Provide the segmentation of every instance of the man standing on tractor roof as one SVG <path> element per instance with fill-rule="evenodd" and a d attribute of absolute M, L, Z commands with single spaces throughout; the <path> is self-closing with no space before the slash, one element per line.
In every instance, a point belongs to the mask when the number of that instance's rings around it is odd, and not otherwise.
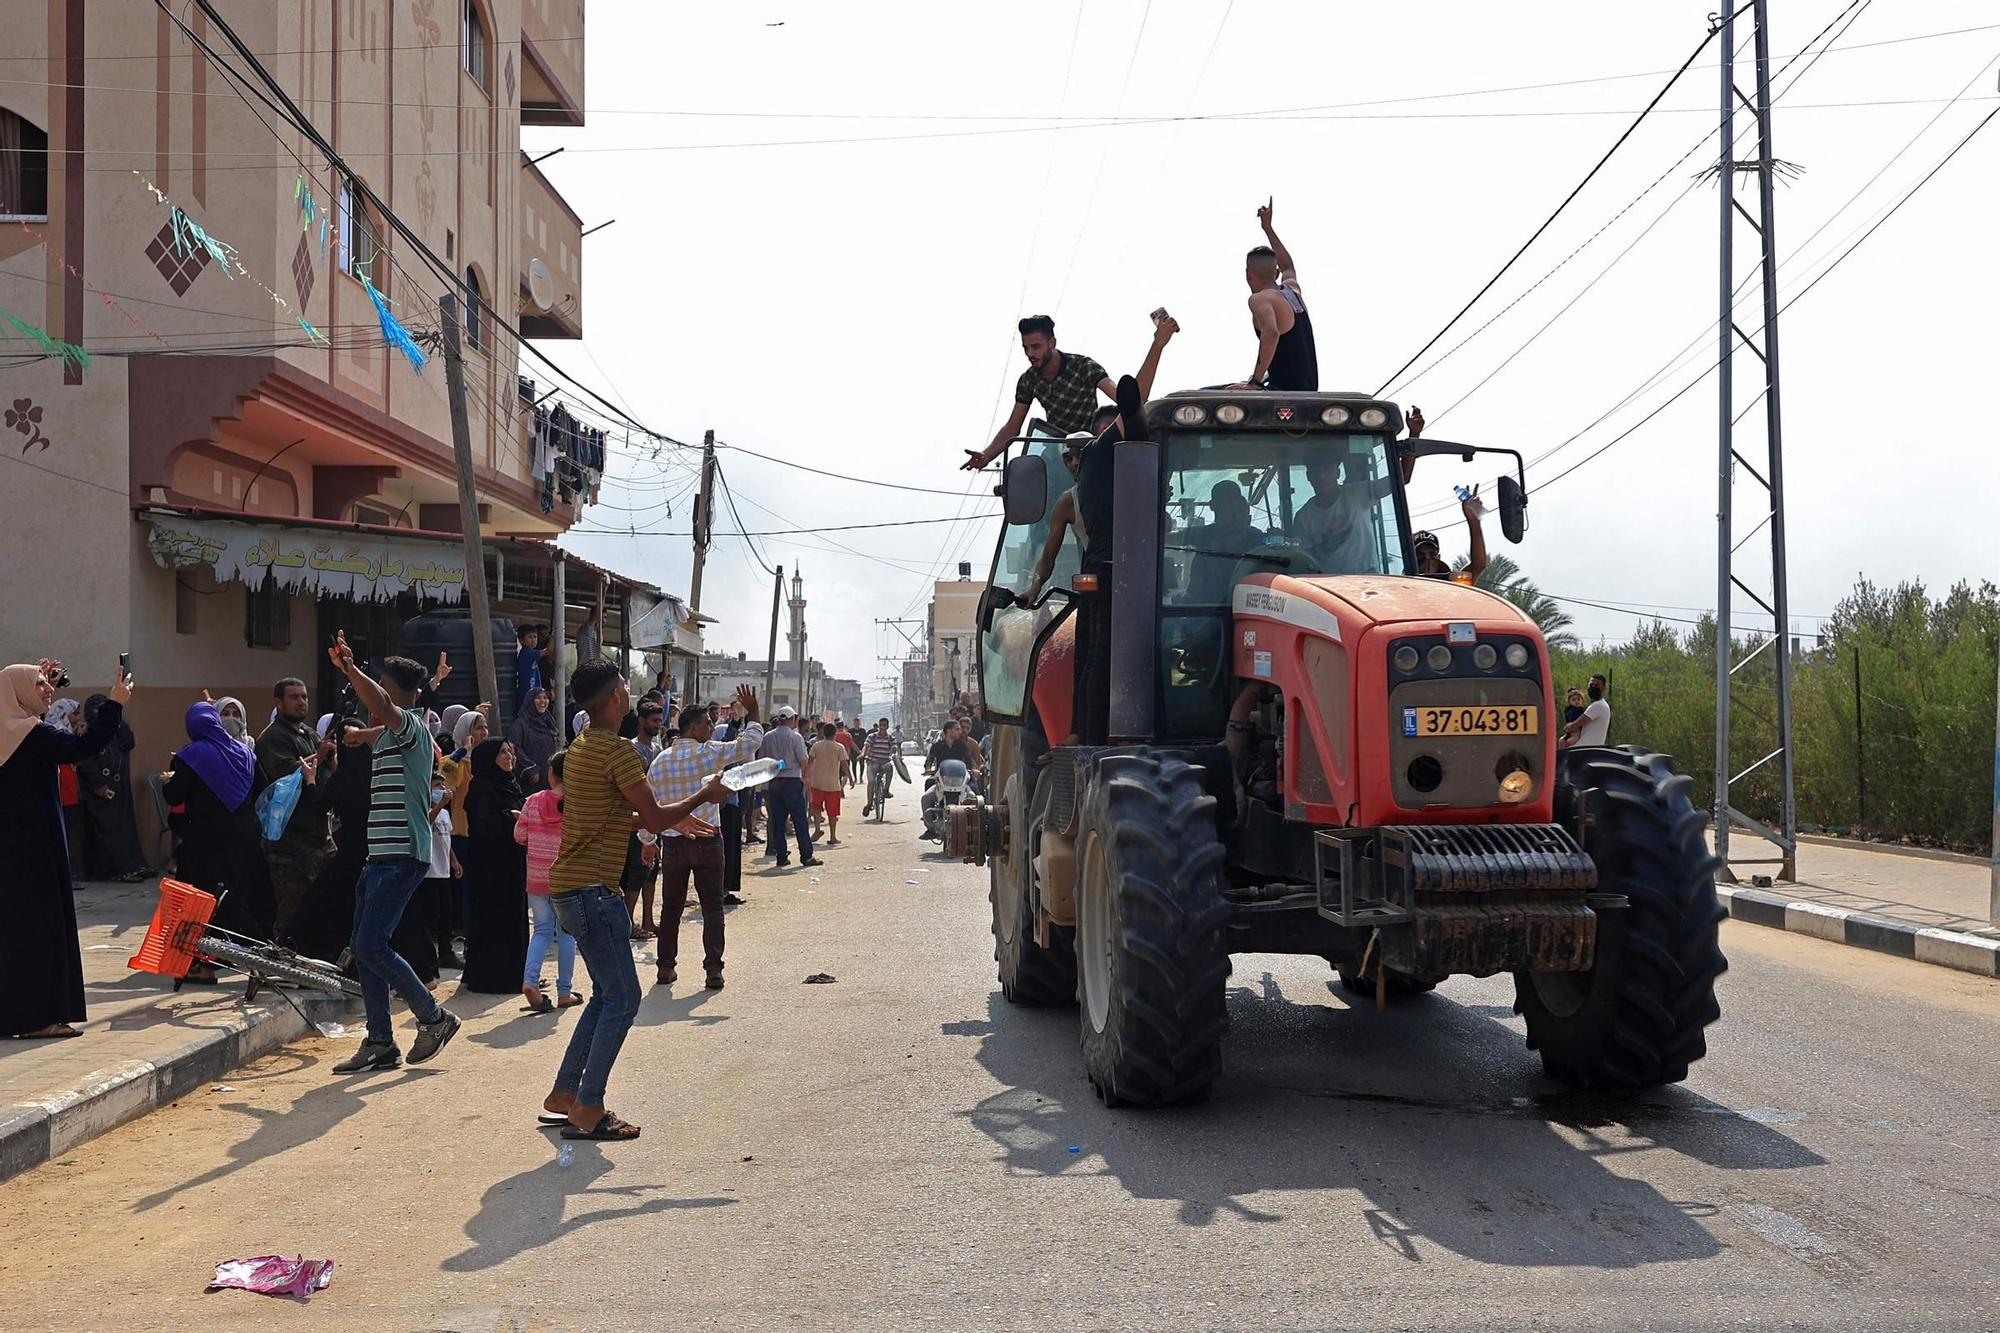
<path fill-rule="evenodd" d="M 1102 366 L 1087 355 L 1061 352 L 1057 347 L 1052 316 L 1040 315 L 1023 318 L 1018 324 L 1023 350 L 1030 364 L 1017 381 L 1015 402 L 1006 422 L 985 450 L 966 450 L 969 456 L 963 469 L 977 471 L 1004 452 L 1007 442 L 1019 436 L 1029 404 L 1039 400 L 1049 426 L 1062 435 L 1087 429 L 1098 393 L 1108 398 L 1114 397 L 1114 384 Z"/>
<path fill-rule="evenodd" d="M 1319 386 L 1317 358 L 1311 320 L 1302 296 L 1291 256 L 1272 226 L 1272 204 L 1269 200 L 1256 212 L 1268 244 L 1251 249 L 1247 255 L 1245 277 L 1252 293 L 1248 300 L 1258 345 L 1255 367 L 1249 379 L 1229 387 L 1236 388 L 1260 387 L 1297 392 L 1316 392 Z"/>

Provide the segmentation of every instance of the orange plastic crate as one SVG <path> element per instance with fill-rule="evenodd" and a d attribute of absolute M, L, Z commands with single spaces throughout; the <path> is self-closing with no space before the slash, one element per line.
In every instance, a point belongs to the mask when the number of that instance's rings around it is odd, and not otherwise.
<path fill-rule="evenodd" d="M 163 878 L 159 885 L 160 897 L 144 940 L 137 953 L 128 959 L 128 968 L 178 979 L 183 977 L 198 955 L 195 947 L 216 908 L 216 897 L 185 883 Z"/>

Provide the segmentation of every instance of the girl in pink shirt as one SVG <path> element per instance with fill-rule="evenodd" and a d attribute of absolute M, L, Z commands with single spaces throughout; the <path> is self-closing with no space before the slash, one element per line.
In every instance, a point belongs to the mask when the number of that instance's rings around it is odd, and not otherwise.
<path fill-rule="evenodd" d="M 557 1008 L 540 989 L 541 971 L 552 938 L 557 950 L 557 988 L 560 1008 L 583 1004 L 583 997 L 571 989 L 577 946 L 575 937 L 561 930 L 549 898 L 549 872 L 560 848 L 563 826 L 561 786 L 565 753 L 557 751 L 546 766 L 550 786 L 529 796 L 513 829 L 515 841 L 526 848 L 527 874 L 526 887 L 533 918 L 533 927 L 526 954 L 522 992 L 532 1011 L 546 1013 Z"/>

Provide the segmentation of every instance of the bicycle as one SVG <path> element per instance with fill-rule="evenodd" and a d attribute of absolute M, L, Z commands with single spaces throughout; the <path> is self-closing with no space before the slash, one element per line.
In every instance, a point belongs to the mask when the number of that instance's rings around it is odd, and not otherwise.
<path fill-rule="evenodd" d="M 892 765 L 871 762 L 869 766 L 869 806 L 872 812 L 874 822 L 884 822 L 888 796 L 893 772 Z"/>
<path fill-rule="evenodd" d="M 263 987 L 279 982 L 350 997 L 360 997 L 360 987 L 333 964 L 299 954 L 274 943 L 259 940 L 213 925 L 210 920 L 218 902 L 217 897 L 179 881 L 164 878 L 160 883 L 160 899 L 138 952 L 127 960 L 130 969 L 172 978 L 177 992 L 190 967 L 201 960 L 243 972 L 247 978 L 245 1001 L 254 1000 Z"/>

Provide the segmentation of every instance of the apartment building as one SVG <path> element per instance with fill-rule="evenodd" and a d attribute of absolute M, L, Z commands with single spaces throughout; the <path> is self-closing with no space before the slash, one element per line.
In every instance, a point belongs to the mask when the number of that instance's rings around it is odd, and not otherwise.
<path fill-rule="evenodd" d="M 0 0 L 5 75 L 0 94 L 0 450 L 5 459 L 0 561 L 18 573 L 0 611 L 5 660 L 60 656 L 80 686 L 105 685 L 128 650 L 139 685 L 131 715 L 149 762 L 179 738 L 181 709 L 201 687 L 257 703 L 287 674 L 325 687 L 323 644 L 339 629 L 375 655 L 397 650 L 407 621 L 457 607 L 465 582 L 438 298 L 463 283 L 462 333 L 473 468 L 482 531 L 495 539 L 485 574 L 501 592 L 552 586 L 553 546 L 588 488 L 589 433 L 580 428 L 537 467 L 537 398 L 516 337 L 581 338 L 581 228 L 577 215 L 520 150 L 521 126 L 584 124 L 584 4 L 570 0 L 223 0 L 213 21 L 199 6 Z M 607 643 L 658 604 L 657 592 L 590 568 L 570 579 L 563 617 L 572 634 L 589 607 L 606 604 Z M 267 71 L 349 168 L 345 174 L 300 130 L 251 93 Z M 421 369 L 385 336 L 377 296 L 430 359 Z M 366 193 L 377 195 L 447 272 L 394 230 Z"/>

